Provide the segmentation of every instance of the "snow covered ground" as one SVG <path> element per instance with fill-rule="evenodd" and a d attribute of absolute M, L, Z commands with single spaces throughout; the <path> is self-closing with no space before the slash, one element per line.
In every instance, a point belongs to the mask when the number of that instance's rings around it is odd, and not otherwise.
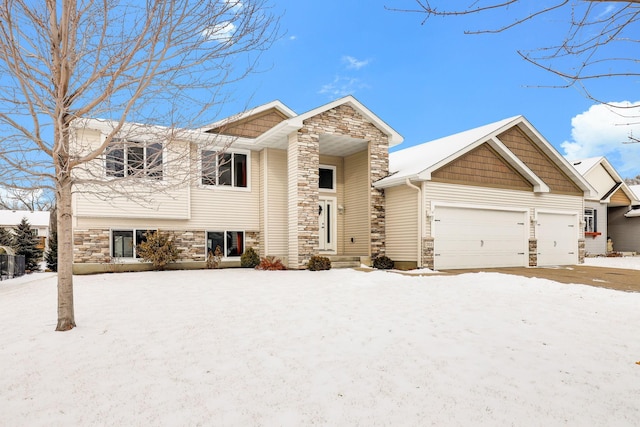
<path fill-rule="evenodd" d="M 231 269 L 109 274 L 75 277 L 76 329 L 63 333 L 53 332 L 56 321 L 56 274 L 40 273 L 0 283 L 0 426 L 185 425 L 247 426 L 354 425 L 409 425 L 628 426 L 640 424 L 640 301 L 640 294 L 491 273 L 409 276 L 377 271 L 368 273 L 351 270 L 266 272 Z M 588 264 L 621 261 L 604 258 L 588 260 Z"/>

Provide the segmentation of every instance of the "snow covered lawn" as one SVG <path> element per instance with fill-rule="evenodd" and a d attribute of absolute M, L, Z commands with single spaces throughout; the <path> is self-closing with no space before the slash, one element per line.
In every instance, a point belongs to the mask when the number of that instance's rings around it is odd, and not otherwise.
<path fill-rule="evenodd" d="M 56 334 L 56 282 L 54 274 L 41 273 L 0 283 L 0 426 L 176 425 L 265 426 L 337 425 L 406 425 L 631 426 L 640 423 L 640 325 L 640 294 L 491 273 L 450 276 L 406 276 L 385 272 L 360 272 L 351 270 L 266 272 L 231 269 L 110 274 L 75 277 L 77 329 Z"/>

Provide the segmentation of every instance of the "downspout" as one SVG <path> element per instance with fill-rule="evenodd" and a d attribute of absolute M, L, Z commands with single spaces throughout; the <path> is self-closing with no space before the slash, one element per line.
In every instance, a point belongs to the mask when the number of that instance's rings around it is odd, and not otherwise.
<path fill-rule="evenodd" d="M 422 216 L 423 212 L 422 207 L 422 190 L 417 186 L 411 183 L 410 179 L 406 177 L 405 184 L 409 187 L 416 190 L 418 195 L 418 216 L 417 214 L 418 222 L 418 228 L 417 251 L 417 267 L 420 268 L 422 267 L 422 236 L 423 234 L 422 229 L 423 225 Z"/>

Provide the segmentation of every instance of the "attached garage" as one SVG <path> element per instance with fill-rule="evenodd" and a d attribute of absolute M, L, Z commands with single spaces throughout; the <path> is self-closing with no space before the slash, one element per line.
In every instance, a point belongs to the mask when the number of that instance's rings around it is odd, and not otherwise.
<path fill-rule="evenodd" d="M 578 241 L 579 237 L 578 224 L 578 216 L 572 212 L 565 213 L 555 212 L 536 212 L 537 266 L 568 265 L 578 264 Z"/>
<path fill-rule="evenodd" d="M 390 153 L 390 175 L 373 184 L 388 194 L 385 218 L 385 232 L 389 243 L 385 253 L 395 261 L 438 270 L 476 268 L 569 265 L 581 262 L 584 255 L 584 234 L 580 220 L 584 214 L 584 197 L 592 195 L 593 189 L 567 160 L 521 115 Z"/>
<path fill-rule="evenodd" d="M 434 210 L 433 232 L 434 240 L 434 266 L 437 270 L 466 268 L 528 266 L 528 231 L 527 226 L 528 212 L 524 210 L 507 210 L 471 207 L 436 206 Z"/>

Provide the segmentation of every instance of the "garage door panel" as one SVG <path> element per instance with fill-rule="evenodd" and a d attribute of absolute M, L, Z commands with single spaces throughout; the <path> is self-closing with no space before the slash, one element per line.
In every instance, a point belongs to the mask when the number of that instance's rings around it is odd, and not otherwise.
<path fill-rule="evenodd" d="M 550 213 L 544 213 L 540 212 L 537 216 L 536 228 L 537 246 L 538 266 L 563 265 L 572 265 L 578 263 L 578 242 L 577 219 L 576 215 L 572 214 Z"/>
<path fill-rule="evenodd" d="M 520 266 L 527 265 L 526 254 L 527 242 L 525 227 L 525 216 L 524 212 L 452 207 L 437 207 L 434 222 L 434 263 L 436 269 Z"/>

